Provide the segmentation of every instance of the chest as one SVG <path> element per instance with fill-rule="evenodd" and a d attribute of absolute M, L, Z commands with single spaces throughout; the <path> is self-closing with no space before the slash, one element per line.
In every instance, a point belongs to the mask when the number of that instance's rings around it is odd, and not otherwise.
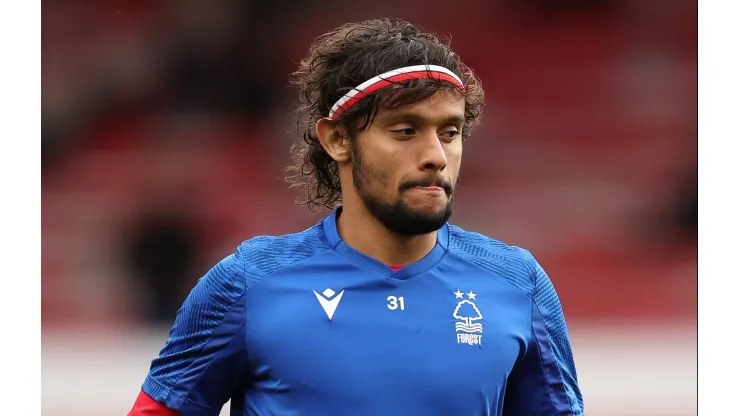
<path fill-rule="evenodd" d="M 346 396 L 361 395 L 368 391 L 395 389 L 408 392 L 409 388 L 430 400 L 440 399 L 454 391 L 497 393 L 504 389 L 506 378 L 523 349 L 530 332 L 531 303 L 528 298 L 509 285 L 486 276 L 447 277 L 430 274 L 405 281 L 364 278 L 293 280 L 275 281 L 248 297 L 247 317 L 248 349 L 255 378 L 280 383 L 290 389 L 340 392 Z"/>

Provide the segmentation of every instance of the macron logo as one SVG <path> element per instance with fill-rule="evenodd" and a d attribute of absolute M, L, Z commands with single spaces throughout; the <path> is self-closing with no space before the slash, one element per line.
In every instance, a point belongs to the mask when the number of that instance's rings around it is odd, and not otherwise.
<path fill-rule="evenodd" d="M 330 288 L 326 288 L 321 294 L 315 291 L 313 291 L 322 307 L 325 312 L 330 320 L 331 320 L 340 302 L 344 292 L 343 289 L 339 294 L 335 296 L 336 292 Z"/>

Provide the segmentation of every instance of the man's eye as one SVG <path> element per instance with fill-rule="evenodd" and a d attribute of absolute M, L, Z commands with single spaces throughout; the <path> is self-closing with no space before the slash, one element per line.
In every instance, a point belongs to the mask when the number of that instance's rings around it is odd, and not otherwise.
<path fill-rule="evenodd" d="M 395 130 L 392 132 L 398 134 L 403 135 L 411 135 L 415 134 L 415 130 L 412 128 L 405 128 L 403 129 Z"/>
<path fill-rule="evenodd" d="M 452 139 L 456 138 L 459 134 L 459 131 L 455 130 L 450 130 L 452 131 L 448 131 L 441 134 L 444 137 L 448 139 Z"/>

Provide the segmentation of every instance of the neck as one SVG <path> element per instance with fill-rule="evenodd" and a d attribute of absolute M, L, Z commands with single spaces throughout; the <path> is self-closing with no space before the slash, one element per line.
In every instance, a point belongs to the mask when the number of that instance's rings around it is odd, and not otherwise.
<path fill-rule="evenodd" d="M 337 221 L 338 232 L 345 243 L 354 249 L 387 265 L 407 265 L 416 262 L 428 254 L 436 246 L 437 232 L 415 236 L 402 236 L 392 232 L 367 211 L 363 204 L 349 204 L 343 205 L 341 214 Z"/>

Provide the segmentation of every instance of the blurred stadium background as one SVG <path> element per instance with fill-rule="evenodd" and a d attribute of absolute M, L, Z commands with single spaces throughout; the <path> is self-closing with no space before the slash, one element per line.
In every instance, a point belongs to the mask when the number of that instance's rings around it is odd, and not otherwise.
<path fill-rule="evenodd" d="M 245 239 L 256 235 L 292 232 L 311 226 L 319 217 L 292 203 L 296 196 L 281 180 L 295 126 L 291 110 L 296 96 L 286 81 L 314 37 L 344 22 L 384 16 L 404 18 L 439 33 L 451 33 L 454 48 L 482 79 L 489 99 L 484 122 L 468 143 L 454 223 L 532 250 L 556 283 L 570 327 L 588 416 L 696 415 L 697 203 L 696 177 L 697 117 L 697 4 L 686 0 L 505 0 L 344 2 L 333 0 L 212 1 L 178 0 L 67 2 L 43 1 L 42 32 L 42 404 L 43 415 L 123 415 L 130 409 L 151 359 L 161 347 L 176 310 L 198 277 Z"/>

